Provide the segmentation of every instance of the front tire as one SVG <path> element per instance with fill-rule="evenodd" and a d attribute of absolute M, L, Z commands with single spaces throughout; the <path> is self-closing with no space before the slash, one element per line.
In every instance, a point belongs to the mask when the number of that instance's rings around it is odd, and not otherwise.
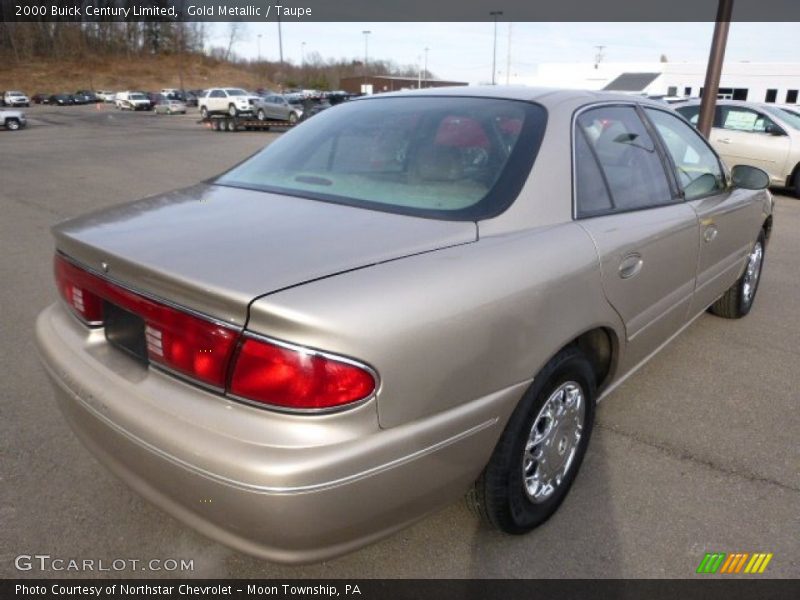
<path fill-rule="evenodd" d="M 257 116 L 257 119 L 261 121 L 265 121 L 266 119 L 266 115 L 263 109 L 259 109 L 256 116 Z"/>
<path fill-rule="evenodd" d="M 724 318 L 734 319 L 743 317 L 749 313 L 754 302 L 761 276 L 765 249 L 765 235 L 762 229 L 748 257 L 745 273 L 708 309 L 714 314 Z"/>
<path fill-rule="evenodd" d="M 536 377 L 511 416 L 487 466 L 467 496 L 467 503 L 476 514 L 489 524 L 509 534 L 524 534 L 540 525 L 553 515 L 566 496 L 578 472 L 587 448 L 594 420 L 596 378 L 591 363 L 577 347 L 570 346 L 553 357 Z"/>
<path fill-rule="evenodd" d="M 20 129 L 20 124 L 18 120 L 14 118 L 10 118 L 6 120 L 5 125 L 6 129 L 10 130 L 11 131 L 16 131 Z"/>
<path fill-rule="evenodd" d="M 294 125 L 298 122 L 298 117 L 296 113 L 292 112 L 289 115 L 288 121 L 290 125 Z"/>
<path fill-rule="evenodd" d="M 228 109 L 228 113 L 230 116 L 234 118 L 238 116 L 238 112 L 234 104 L 230 104 Z"/>

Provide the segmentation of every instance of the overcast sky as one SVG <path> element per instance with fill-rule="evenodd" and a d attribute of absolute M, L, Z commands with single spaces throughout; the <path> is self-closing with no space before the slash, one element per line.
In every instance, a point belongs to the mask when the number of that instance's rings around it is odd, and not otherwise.
<path fill-rule="evenodd" d="M 300 65 L 303 41 L 306 55 L 316 51 L 326 58 L 364 59 L 364 30 L 369 30 L 369 58 L 390 59 L 401 65 L 414 64 L 424 60 L 424 48 L 428 47 L 428 69 L 439 78 L 477 83 L 491 80 L 493 23 L 296 23 L 283 21 L 282 26 L 284 59 Z M 524 78 L 536 75 L 536 63 L 593 61 L 597 45 L 604 45 L 605 62 L 656 62 L 663 53 L 671 61 L 701 62 L 707 59 L 714 23 L 514 23 L 511 27 L 511 74 Z M 777 62 L 800 62 L 798 40 L 800 27 L 799 23 L 731 23 L 726 61 Z M 260 33 L 261 57 L 277 61 L 279 53 L 277 23 L 248 23 L 234 51 L 242 57 L 257 58 Z M 504 82 L 508 55 L 509 23 L 498 22 L 497 59 L 498 81 Z M 213 24 L 211 45 L 226 45 L 228 23 Z"/>

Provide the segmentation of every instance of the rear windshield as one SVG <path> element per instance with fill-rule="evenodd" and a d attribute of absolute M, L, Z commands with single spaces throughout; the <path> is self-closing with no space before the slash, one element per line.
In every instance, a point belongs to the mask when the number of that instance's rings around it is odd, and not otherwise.
<path fill-rule="evenodd" d="M 393 97 L 367 99 L 343 104 L 315 116 L 217 180 L 218 184 L 262 190 L 386 211 L 452 220 L 476 220 L 497 215 L 513 202 L 528 175 L 544 132 L 546 113 L 542 107 L 531 103 L 504 99 L 452 97 Z"/>

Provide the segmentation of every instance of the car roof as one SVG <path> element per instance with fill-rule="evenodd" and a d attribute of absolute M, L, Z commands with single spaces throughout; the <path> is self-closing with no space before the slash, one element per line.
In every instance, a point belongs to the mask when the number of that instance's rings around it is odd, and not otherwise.
<path fill-rule="evenodd" d="M 642 103 L 662 108 L 671 106 L 661 101 L 651 99 L 645 96 L 596 91 L 523 86 L 481 85 L 479 86 L 459 86 L 430 88 L 384 93 L 377 95 L 359 98 L 359 100 L 378 97 L 442 96 L 461 97 L 496 98 L 538 102 L 546 108 L 564 103 L 581 104 L 612 101 Z"/>

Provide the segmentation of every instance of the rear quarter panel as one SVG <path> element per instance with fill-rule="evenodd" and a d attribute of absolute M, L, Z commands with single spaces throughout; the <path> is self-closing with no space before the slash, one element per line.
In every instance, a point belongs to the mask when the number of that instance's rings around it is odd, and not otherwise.
<path fill-rule="evenodd" d="M 443 411 L 530 379 L 562 347 L 586 330 L 602 325 L 620 333 L 621 323 L 603 296 L 598 261 L 591 238 L 574 222 L 560 225 L 482 238 L 479 242 L 413 256 L 313 282 L 258 299 L 251 306 L 248 329 L 296 343 L 345 355 L 367 362 L 377 370 L 382 380 L 377 402 L 381 427 L 392 427 Z"/>

